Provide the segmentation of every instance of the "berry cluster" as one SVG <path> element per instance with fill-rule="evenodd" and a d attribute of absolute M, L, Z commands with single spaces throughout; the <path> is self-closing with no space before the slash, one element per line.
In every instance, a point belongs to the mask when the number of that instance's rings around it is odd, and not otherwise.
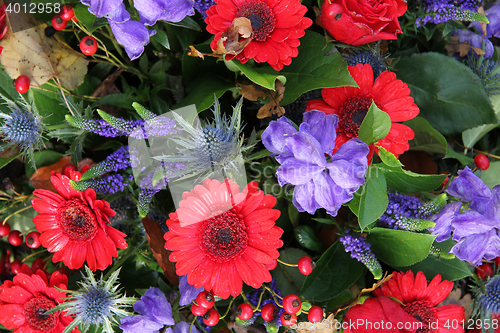
<path fill-rule="evenodd" d="M 60 31 L 65 29 L 67 25 L 67 22 L 73 19 L 74 17 L 76 20 L 73 9 L 71 5 L 64 5 L 59 14 L 54 15 L 51 22 L 54 29 Z"/>
<path fill-rule="evenodd" d="M 23 242 L 23 236 L 19 230 L 11 230 L 11 226 L 5 222 L 0 225 L 0 237 L 7 237 L 8 242 L 13 246 L 20 246 Z M 35 249 L 40 246 L 40 242 L 39 238 L 40 234 L 36 231 L 32 231 L 26 235 L 25 242 L 28 247 Z"/>
<path fill-rule="evenodd" d="M 211 327 L 216 325 L 219 321 L 219 314 L 217 310 L 213 308 L 215 301 L 213 294 L 207 291 L 203 291 L 198 294 L 195 301 L 191 306 L 191 311 L 194 315 L 198 316 L 202 316 L 204 324 Z"/>

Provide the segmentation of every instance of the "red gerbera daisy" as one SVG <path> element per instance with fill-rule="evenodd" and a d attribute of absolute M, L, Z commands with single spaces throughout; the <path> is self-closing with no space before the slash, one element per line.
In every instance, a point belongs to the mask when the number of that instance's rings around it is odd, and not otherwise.
<path fill-rule="evenodd" d="M 278 249 L 284 244 L 280 239 L 283 230 L 275 225 L 275 221 L 280 215 L 280 211 L 273 209 L 277 199 L 258 190 L 257 182 L 250 182 L 240 194 L 237 184 L 227 179 L 222 183 L 217 180 L 207 180 L 189 192 L 183 192 L 183 199 L 179 204 L 179 208 L 175 213 L 171 213 L 167 223 L 169 230 L 164 236 L 166 241 L 165 248 L 171 251 L 170 260 L 176 263 L 176 271 L 179 276 L 187 274 L 189 283 L 197 288 L 203 287 L 208 291 L 213 291 L 215 295 L 225 298 L 239 295 L 242 289 L 242 281 L 256 289 L 264 282 L 270 282 L 272 278 L 265 265 L 272 264 L 279 255 Z M 186 223 L 191 220 L 195 223 Z"/>
<path fill-rule="evenodd" d="M 53 273 L 48 281 L 46 274 L 40 269 L 34 275 L 26 265 L 23 265 L 23 272 L 16 275 L 12 281 L 5 281 L 0 287 L 0 323 L 8 329 L 14 329 L 13 333 L 61 333 L 72 322 L 73 318 L 60 311 L 48 314 L 44 313 L 53 308 L 60 303 L 65 302 L 66 293 L 57 290 L 55 286 L 61 289 L 67 289 L 68 279 L 65 275 L 55 272 Z M 73 329 L 71 333 L 79 333 L 79 329 Z"/>
<path fill-rule="evenodd" d="M 422 328 L 418 331 L 419 333 L 430 332 L 445 332 L 449 333 L 456 332 L 464 332 L 463 325 L 465 318 L 465 311 L 463 306 L 454 304 L 435 307 L 440 303 L 448 296 L 453 287 L 453 282 L 445 280 L 441 282 L 441 275 L 437 274 L 428 285 L 425 275 L 421 272 L 417 272 L 416 278 L 412 271 L 409 271 L 405 274 L 397 272 L 393 273 L 392 279 L 386 282 L 378 289 L 372 293 L 376 296 L 382 296 L 393 297 L 404 303 L 403 310 L 408 314 L 422 322 Z"/>
<path fill-rule="evenodd" d="M 371 64 L 358 64 L 354 66 L 349 66 L 349 72 L 360 88 L 348 87 L 326 88 L 322 90 L 322 96 L 324 100 L 312 100 L 308 102 L 306 111 L 319 110 L 329 114 L 337 114 L 339 118 L 339 125 L 337 129 L 337 136 L 335 142 L 335 150 L 350 139 L 358 137 L 359 128 L 367 113 L 373 100 L 378 108 L 387 113 L 391 119 L 391 128 L 387 136 L 374 144 L 386 149 L 397 157 L 409 148 L 408 141 L 413 139 L 414 133 L 412 129 L 405 125 L 398 123 L 416 117 L 420 111 L 410 94 L 410 90 L 404 82 L 396 79 L 396 74 L 388 71 L 382 72 L 375 81 Z M 373 152 L 374 148 L 372 144 L 370 148 Z"/>
<path fill-rule="evenodd" d="M 212 49 L 217 49 L 217 43 L 221 37 L 221 33 L 225 31 L 231 26 L 234 19 L 241 17 L 249 18 L 253 30 L 251 42 L 246 46 L 242 52 L 235 56 L 241 63 L 246 63 L 250 58 L 259 63 L 267 62 L 276 70 L 281 70 L 284 65 L 289 65 L 294 57 L 298 55 L 299 38 L 305 35 L 304 30 L 312 25 L 312 20 L 304 16 L 308 8 L 300 4 L 300 0 L 215 0 L 216 4 L 210 7 L 206 12 L 207 31 L 216 35 L 211 44 Z M 234 57 L 227 55 L 226 60 Z"/>
<path fill-rule="evenodd" d="M 38 189 L 33 192 L 38 198 L 32 199 L 33 208 L 40 213 L 32 219 L 41 234 L 39 238 L 42 245 L 50 252 L 54 252 L 53 263 L 63 261 L 66 266 L 71 269 L 77 269 L 83 266 L 85 259 L 91 271 L 103 270 L 112 263 L 112 257 L 117 257 L 117 248 L 127 248 L 127 244 L 124 238 L 125 234 L 108 225 L 109 221 L 108 217 L 115 215 L 108 202 L 101 200 L 96 200 L 96 194 L 94 190 L 88 189 L 83 192 L 74 190 L 70 184 L 70 179 L 65 175 L 54 172 L 50 180 L 60 195 L 44 189 Z"/>

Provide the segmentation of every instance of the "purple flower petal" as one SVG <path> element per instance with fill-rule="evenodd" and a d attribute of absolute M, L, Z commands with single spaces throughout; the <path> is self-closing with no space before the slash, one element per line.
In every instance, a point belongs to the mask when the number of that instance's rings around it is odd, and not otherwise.
<path fill-rule="evenodd" d="M 484 205 L 485 203 L 481 203 L 476 199 L 483 198 L 487 198 L 491 197 L 492 193 L 490 189 L 484 183 L 481 179 L 474 175 L 471 169 L 467 167 L 464 168 L 466 169 L 458 171 L 458 176 L 451 182 L 446 191 L 447 193 L 464 201 L 472 202 L 471 207 L 473 210 L 476 207 Z M 477 203 L 474 203 L 475 200 Z"/>
<path fill-rule="evenodd" d="M 179 22 L 187 16 L 194 15 L 194 4 L 192 0 L 134 0 L 134 6 L 139 13 L 141 23 L 150 26 L 155 24 L 159 20 L 173 22 Z"/>
<path fill-rule="evenodd" d="M 493 55 L 494 51 L 494 47 L 492 43 L 489 39 L 485 38 L 481 35 L 468 30 L 460 29 L 453 32 L 451 35 L 458 34 L 460 43 L 465 43 L 465 42 L 474 47 L 482 49 L 483 39 L 485 43 L 484 52 L 485 50 L 484 59 L 490 59 Z M 478 57 L 477 53 L 471 49 L 468 54 L 474 56 Z"/>
<path fill-rule="evenodd" d="M 314 196 L 314 184 L 312 180 L 307 183 L 302 185 L 295 186 L 293 196 L 293 203 L 296 208 L 301 212 L 307 211 L 310 214 L 314 214 L 317 209 L 322 207 L 315 201 Z"/>
<path fill-rule="evenodd" d="M 335 184 L 331 177 L 326 174 L 326 172 L 322 172 L 313 179 L 314 185 L 314 198 L 318 205 L 326 209 L 329 214 L 336 217 L 338 210 L 344 202 L 350 201 L 352 198 L 352 194 Z"/>
<path fill-rule="evenodd" d="M 310 133 L 321 145 L 323 153 L 328 155 L 332 155 L 333 150 L 335 146 L 336 130 L 338 126 L 338 115 L 327 115 L 323 112 L 314 110 L 304 113 L 303 120 L 304 121 L 300 126 L 300 131 L 306 131 Z"/>
<path fill-rule="evenodd" d="M 459 259 L 466 261 L 470 261 L 473 265 L 477 265 L 481 263 L 482 257 L 490 261 L 500 255 L 500 238 L 496 229 L 492 229 L 487 233 L 471 235 L 462 239 L 456 244 L 455 244 L 451 250 Z"/>
<path fill-rule="evenodd" d="M 487 26 L 486 38 L 495 37 L 500 37 L 500 3 L 497 2 L 496 4 L 485 11 L 486 16 L 489 22 Z M 478 32 L 483 32 L 479 22 L 472 22 L 469 27 L 471 28 L 474 27 L 476 28 Z"/>
<path fill-rule="evenodd" d="M 98 17 L 108 17 L 108 15 L 117 11 L 121 5 L 123 7 L 123 0 L 87 0 L 82 2 L 83 4 L 89 6 L 88 11 Z"/>
<path fill-rule="evenodd" d="M 490 219 L 476 211 L 468 210 L 463 213 L 456 214 L 454 221 L 453 219 L 452 225 L 455 230 L 453 235 L 453 239 L 456 240 L 475 234 L 487 233 L 494 228 L 498 226 L 498 222 Z"/>
<path fill-rule="evenodd" d="M 326 167 L 327 163 L 326 158 L 322 150 L 320 143 L 310 134 L 306 132 L 299 132 L 288 139 L 285 143 L 285 151 L 289 153 L 293 154 L 294 158 L 304 162 L 315 164 L 323 168 Z"/>
<path fill-rule="evenodd" d="M 196 328 L 196 326 L 194 325 L 192 326 L 191 331 L 189 330 L 191 325 L 189 323 L 182 321 L 181 321 L 175 325 L 173 329 L 173 333 L 200 333 Z"/>
<path fill-rule="evenodd" d="M 345 189 L 354 189 L 354 193 L 361 185 L 365 184 L 365 173 L 368 167 L 367 159 L 366 157 L 369 151 L 368 145 L 357 139 L 352 139 L 343 144 L 332 158 L 332 162 L 328 164 L 327 168 L 328 168 L 330 176 L 336 184 Z"/>
<path fill-rule="evenodd" d="M 462 202 L 455 202 L 450 204 L 445 205 L 438 214 L 433 215 L 430 219 L 436 223 L 435 227 L 429 228 L 433 235 L 437 235 L 436 240 L 437 242 L 441 242 L 446 240 L 451 237 L 451 233 L 454 229 L 452 227 L 452 223 L 460 209 Z"/>
<path fill-rule="evenodd" d="M 308 182 L 319 174 L 323 172 L 324 168 L 315 164 L 301 161 L 297 159 L 293 158 L 289 158 L 277 169 L 276 173 L 281 186 L 288 183 L 295 185 L 300 185 L 304 184 Z"/>
<path fill-rule="evenodd" d="M 117 23 L 122 23 L 129 20 L 130 18 L 130 14 L 126 9 L 124 4 L 122 3 L 117 9 L 108 13 L 107 17 L 111 20 Z"/>
<path fill-rule="evenodd" d="M 118 23 L 111 20 L 108 20 L 113 33 L 118 43 L 124 46 L 126 52 L 130 60 L 135 60 L 142 54 L 144 50 L 144 46 L 149 43 L 149 37 L 157 31 L 153 31 L 150 32 L 143 24 L 137 21 L 130 20 L 122 23 Z"/>
<path fill-rule="evenodd" d="M 139 332 L 144 333 L 156 333 L 165 326 L 160 323 L 148 319 L 148 317 L 139 315 L 135 315 L 133 316 L 129 316 L 121 318 L 121 325 L 119 326 L 123 331 L 123 333 L 135 333 Z"/>
<path fill-rule="evenodd" d="M 141 298 L 142 299 L 134 304 L 134 310 L 139 313 L 146 316 L 151 320 L 155 321 L 164 325 L 174 325 L 175 323 L 172 316 L 172 310 L 170 304 L 163 293 L 159 289 L 151 287 Z"/>
<path fill-rule="evenodd" d="M 181 295 L 179 303 L 180 306 L 184 306 L 189 304 L 194 300 L 195 300 L 197 296 L 200 292 L 204 291 L 204 288 L 196 288 L 188 283 L 187 276 L 188 275 L 185 275 L 180 277 L 179 282 L 179 291 Z"/>
<path fill-rule="evenodd" d="M 285 141 L 291 136 L 298 132 L 290 123 L 288 119 L 283 117 L 275 121 L 271 121 L 265 131 L 262 133 L 261 138 L 264 145 L 271 153 L 276 154 L 280 154 L 284 152 Z"/>

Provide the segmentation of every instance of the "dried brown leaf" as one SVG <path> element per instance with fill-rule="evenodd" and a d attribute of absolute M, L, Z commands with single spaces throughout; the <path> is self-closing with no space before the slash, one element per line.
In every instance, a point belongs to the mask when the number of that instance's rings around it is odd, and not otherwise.
<path fill-rule="evenodd" d="M 30 14 L 22 12 L 16 13 L 13 11 L 7 14 L 8 31 L 0 42 L 3 50 L 0 60 L 9 76 L 14 79 L 21 75 L 25 75 L 29 77 L 31 86 L 38 86 L 43 84 L 55 77 L 59 78 L 61 84 L 70 90 L 74 90 L 82 83 L 87 72 L 88 61 L 81 53 L 77 52 L 61 41 L 51 38 L 45 36 L 45 29 L 48 25 L 36 19 Z"/>
<path fill-rule="evenodd" d="M 270 102 L 261 107 L 258 111 L 257 116 L 258 119 L 263 119 L 271 116 L 274 114 L 281 116 L 285 114 L 285 109 L 278 104 L 283 98 L 284 93 L 285 89 L 281 81 L 278 80 L 275 85 L 275 91 L 270 91 L 268 95 L 270 98 Z"/>
<path fill-rule="evenodd" d="M 244 98 L 253 101 L 257 101 L 259 97 L 260 98 L 264 99 L 267 97 L 267 93 L 266 89 L 262 87 L 251 82 L 248 83 L 238 82 L 237 81 L 236 86 L 240 88 L 240 92 Z"/>
<path fill-rule="evenodd" d="M 487 32 L 487 23 L 482 21 L 479 21 L 479 23 L 481 27 L 483 33 L 482 36 L 485 37 Z M 478 9 L 478 13 L 483 14 L 485 16 L 486 16 L 485 11 L 483 6 L 480 6 Z"/>
<path fill-rule="evenodd" d="M 147 240 L 155 258 L 159 264 L 163 271 L 168 281 L 173 284 L 178 284 L 179 281 L 176 272 L 175 264 L 169 260 L 169 256 L 171 251 L 167 251 L 164 246 L 165 245 L 165 241 L 163 237 L 164 234 L 160 226 L 157 222 L 146 217 L 142 219 L 142 220 L 146 233 Z"/>
<path fill-rule="evenodd" d="M 327 318 L 318 323 L 305 322 L 301 322 L 297 323 L 297 327 L 299 327 L 295 330 L 299 333 L 333 333 L 337 331 L 336 326 L 337 321 L 334 317 L 334 315 L 332 312 Z"/>
<path fill-rule="evenodd" d="M 195 48 L 193 46 L 189 46 L 188 56 L 194 57 L 198 57 L 204 60 L 204 54 L 200 52 Z"/>
<path fill-rule="evenodd" d="M 221 39 L 219 39 L 217 46 L 218 46 L 214 53 L 219 54 L 226 54 L 237 55 L 242 52 L 245 47 L 251 42 L 252 38 L 252 32 L 251 21 L 247 18 L 243 17 L 239 17 L 234 19 L 230 27 L 225 31 L 221 33 Z"/>
<path fill-rule="evenodd" d="M 120 91 L 115 84 L 116 79 L 120 76 L 123 71 L 124 70 L 117 70 L 112 74 L 107 77 L 97 88 L 92 94 L 91 96 L 96 97 L 102 97 L 106 96 L 110 94 L 115 94 L 120 93 Z"/>

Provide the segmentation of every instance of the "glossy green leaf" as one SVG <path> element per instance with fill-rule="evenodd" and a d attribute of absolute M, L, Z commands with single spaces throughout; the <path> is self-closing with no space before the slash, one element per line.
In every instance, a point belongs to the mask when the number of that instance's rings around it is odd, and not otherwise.
<path fill-rule="evenodd" d="M 192 18 L 188 16 L 187 15 L 184 19 L 179 22 L 164 22 L 166 23 L 173 26 L 176 26 L 185 28 L 198 31 L 201 31 L 201 28 L 197 22 Z"/>
<path fill-rule="evenodd" d="M 389 152 L 383 147 L 379 147 L 379 149 L 378 154 L 384 164 L 390 167 L 398 167 L 403 166 L 403 165 L 396 157 L 393 153 Z"/>
<path fill-rule="evenodd" d="M 481 171 L 481 180 L 492 189 L 495 186 L 500 184 L 500 161 L 494 161 L 490 162 L 490 167 L 486 170 Z"/>
<path fill-rule="evenodd" d="M 69 112 L 67 108 L 63 103 L 58 94 L 57 91 L 52 92 L 45 90 L 34 89 L 30 89 L 32 92 L 35 104 L 41 116 L 46 118 L 42 121 L 47 125 L 57 125 L 61 124 L 65 122 L 65 115 Z M 42 85 L 42 87 L 51 90 L 57 89 L 52 87 L 47 84 Z"/>
<path fill-rule="evenodd" d="M 447 142 L 443 135 L 433 128 L 425 118 L 421 117 L 417 117 L 403 123 L 413 129 L 415 135 L 413 140 L 409 141 L 410 146 L 410 150 L 418 150 L 427 152 L 432 153 L 439 153 L 443 154 L 446 153 L 447 146 Z"/>
<path fill-rule="evenodd" d="M 437 53 L 429 52 L 401 58 L 396 65 L 397 74 L 399 79 L 408 84 L 416 103 L 420 109 L 420 115 L 429 121 L 433 128 L 444 134 L 451 134 L 463 132 L 464 130 L 484 124 L 497 123 L 491 103 L 478 77 L 468 67 L 452 57 Z"/>
<path fill-rule="evenodd" d="M 458 160 L 463 166 L 468 165 L 474 162 L 473 158 L 467 156 L 462 153 L 457 152 L 452 149 L 449 146 L 444 157 L 445 159 L 449 158 L 453 158 Z"/>
<path fill-rule="evenodd" d="M 359 133 L 358 135 L 359 139 L 369 145 L 382 139 L 388 134 L 391 128 L 391 120 L 388 114 L 377 107 L 373 101 L 366 115 L 359 128 Z"/>
<path fill-rule="evenodd" d="M 80 4 L 76 4 L 73 8 L 74 13 L 76 18 L 78 19 L 80 23 L 84 25 L 91 33 L 97 29 L 98 27 L 94 26 L 97 17 L 89 12 L 87 6 Z"/>
<path fill-rule="evenodd" d="M 22 155 L 21 151 L 20 153 L 14 154 L 13 156 L 6 158 L 0 158 L 0 169 L 4 167 L 10 163 L 11 162 L 18 157 Z"/>
<path fill-rule="evenodd" d="M 275 82 L 278 78 L 282 83 L 286 84 L 286 77 L 279 72 L 274 70 L 270 66 L 256 67 L 254 61 L 249 61 L 244 64 L 237 60 L 224 61 L 229 69 L 236 68 L 240 71 L 250 80 L 256 84 L 261 86 L 267 89 L 275 90 Z"/>
<path fill-rule="evenodd" d="M 459 258 L 447 259 L 439 258 L 434 256 L 430 256 L 422 261 L 408 267 L 400 267 L 399 269 L 403 271 L 410 270 L 416 274 L 417 272 L 422 271 L 426 277 L 430 278 L 440 274 L 443 280 L 455 281 L 472 275 L 470 269 L 468 268 L 466 263 L 458 259 Z"/>
<path fill-rule="evenodd" d="M 414 173 L 410 171 L 404 170 L 400 167 L 391 167 L 381 163 L 376 165 L 380 171 L 384 173 L 387 184 L 389 187 L 401 193 L 415 193 L 432 191 L 438 187 L 446 177 L 446 175 L 427 175 Z"/>
<path fill-rule="evenodd" d="M 167 49 L 170 49 L 170 45 L 167 34 L 162 30 L 158 29 L 157 28 L 157 32 L 151 39 L 157 42 Z"/>
<path fill-rule="evenodd" d="M 426 258 L 428 254 L 436 236 L 428 234 L 416 233 L 407 231 L 382 228 L 374 228 L 370 230 L 366 239 L 371 245 L 372 251 L 378 259 L 394 267 L 403 267 L 412 265 Z"/>
<path fill-rule="evenodd" d="M 336 223 L 336 221 L 332 218 L 312 218 L 312 220 L 313 220 L 320 223 L 324 224 L 335 225 Z"/>
<path fill-rule="evenodd" d="M 300 294 L 300 289 L 304 282 L 306 276 L 300 273 L 297 267 L 292 267 L 283 265 L 278 263 L 277 267 L 271 271 L 272 276 L 276 278 L 278 288 L 282 291 L 283 295 L 292 294 Z M 297 264 L 299 259 L 304 256 L 309 256 L 305 251 L 295 248 L 286 248 L 288 249 L 281 250 L 279 259 L 287 263 L 293 264 Z"/>
<path fill-rule="evenodd" d="M 313 251 L 320 252 L 322 251 L 323 247 L 320 241 L 316 236 L 313 229 L 307 225 L 301 225 L 294 228 L 294 234 L 296 239 L 299 244 L 308 249 Z"/>
<path fill-rule="evenodd" d="M 500 126 L 499 124 L 485 124 L 487 125 L 482 125 L 466 130 L 462 133 L 462 137 L 463 143 L 466 147 L 472 147 L 486 134 L 492 130 Z M 492 103 L 497 119 L 500 119 L 500 95 L 498 94 L 489 97 Z"/>
<path fill-rule="evenodd" d="M 365 269 L 364 265 L 356 260 L 351 258 L 349 254 L 345 252 L 344 246 L 340 242 L 336 242 L 324 253 L 316 263 L 316 267 L 311 274 L 307 276 L 302 287 L 302 292 L 307 299 L 312 302 L 322 302 L 330 300 L 344 292 L 348 288 L 359 278 Z"/>
<path fill-rule="evenodd" d="M 370 166 L 366 183 L 360 197 L 358 217 L 358 222 L 362 231 L 371 224 L 380 218 L 387 208 L 388 203 L 387 186 L 385 177 L 383 172 L 380 172 L 376 166 Z"/>

